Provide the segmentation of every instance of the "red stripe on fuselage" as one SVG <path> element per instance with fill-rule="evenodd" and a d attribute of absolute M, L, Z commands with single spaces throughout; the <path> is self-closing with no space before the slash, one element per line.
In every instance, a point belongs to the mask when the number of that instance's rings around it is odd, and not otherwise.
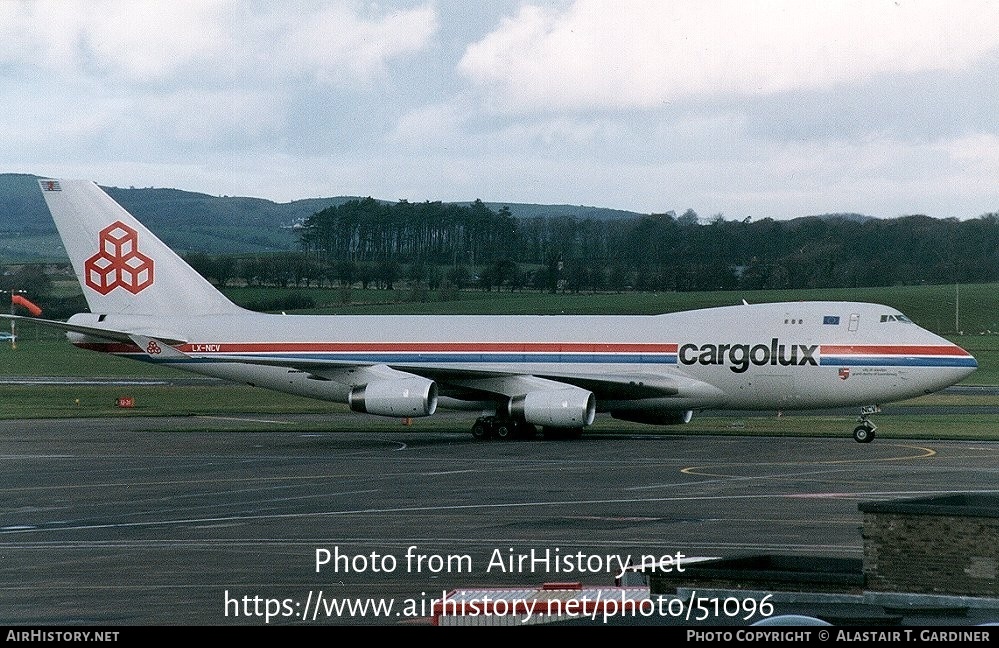
<path fill-rule="evenodd" d="M 183 345 L 177 348 L 186 353 L 216 352 L 221 353 L 291 352 L 341 353 L 346 352 L 519 352 L 604 353 L 677 353 L 678 344 L 605 343 L 529 343 L 449 342 L 429 343 L 349 342 L 345 343 L 233 343 L 203 344 L 196 343 Z"/>
<path fill-rule="evenodd" d="M 330 352 L 456 352 L 597 353 L 677 353 L 679 344 L 611 343 L 497 343 L 481 342 L 477 343 L 455 342 L 425 343 L 387 343 L 371 342 L 349 343 L 237 343 L 185 344 L 176 348 L 185 353 L 201 353 Z M 970 353 L 955 345 L 824 345 L 820 347 L 822 355 L 892 355 L 953 356 L 970 357 Z M 123 343 L 82 343 L 75 345 L 80 348 L 108 353 L 144 353 L 138 345 Z"/>
<path fill-rule="evenodd" d="M 371 343 L 188 343 L 175 348 L 185 353 L 263 353 L 286 352 L 296 353 L 393 352 L 533 352 L 590 353 L 677 353 L 678 344 L 602 343 L 472 343 L 452 342 L 430 343 Z M 124 343 L 83 343 L 75 345 L 80 348 L 108 353 L 145 353 L 138 345 Z"/>

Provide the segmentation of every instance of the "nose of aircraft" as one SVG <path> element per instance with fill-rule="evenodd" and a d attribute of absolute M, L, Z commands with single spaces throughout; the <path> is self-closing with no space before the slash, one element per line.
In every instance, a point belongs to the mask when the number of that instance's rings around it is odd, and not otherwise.
<path fill-rule="evenodd" d="M 972 354 L 962 347 L 941 337 L 942 342 L 949 345 L 952 350 L 950 354 L 946 359 L 942 359 L 942 365 L 946 367 L 950 367 L 954 369 L 952 384 L 960 381 L 972 374 L 978 367 L 978 361 Z"/>
<path fill-rule="evenodd" d="M 978 367 L 978 361 L 971 353 L 952 341 L 923 329 L 928 336 L 927 341 L 919 344 L 929 344 L 928 350 L 932 355 L 925 355 L 920 363 L 925 367 L 932 370 L 927 376 L 935 384 L 930 390 L 941 389 L 959 382 L 971 375 Z"/>
<path fill-rule="evenodd" d="M 978 368 L 978 364 L 977 359 L 973 356 L 967 351 L 958 345 L 957 348 L 965 354 L 967 364 L 965 368 L 966 368 L 966 372 L 962 378 L 966 377 L 974 372 Z"/>

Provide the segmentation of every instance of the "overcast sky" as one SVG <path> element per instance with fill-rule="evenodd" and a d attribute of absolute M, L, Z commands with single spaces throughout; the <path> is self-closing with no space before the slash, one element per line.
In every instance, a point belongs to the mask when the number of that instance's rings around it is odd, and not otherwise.
<path fill-rule="evenodd" d="M 87 178 L 106 185 L 173 187 L 212 194 L 249 195 L 281 201 L 331 195 L 367 195 L 390 200 L 471 200 L 583 204 L 647 212 L 694 209 L 704 218 L 788 218 L 828 212 L 858 212 L 882 218 L 915 213 L 968 219 L 999 208 L 999 2 L 880 0 L 850 2 L 659 0 L 529 2 L 460 0 L 359 2 L 137 1 L 0 1 L 0 171 Z"/>

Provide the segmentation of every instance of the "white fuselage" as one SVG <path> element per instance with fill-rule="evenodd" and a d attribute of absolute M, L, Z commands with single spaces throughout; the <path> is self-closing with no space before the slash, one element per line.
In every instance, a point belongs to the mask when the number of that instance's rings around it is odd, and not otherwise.
<path fill-rule="evenodd" d="M 461 385 L 461 378 L 494 375 L 536 376 L 569 382 L 586 376 L 617 377 L 626 385 L 630 380 L 675 385 L 675 393 L 637 397 L 615 393 L 596 400 L 599 411 L 671 411 L 713 409 L 801 409 L 892 402 L 932 392 L 962 380 L 978 366 L 972 356 L 956 345 L 916 325 L 888 306 L 850 302 L 786 302 L 716 308 L 653 316 L 288 316 L 251 313 L 196 317 L 109 315 L 99 324 L 108 328 L 143 332 L 150 336 L 187 341 L 177 347 L 187 358 L 157 357 L 138 348 L 75 337 L 82 346 L 163 363 L 177 368 L 312 397 L 344 401 L 350 388 L 368 378 L 353 378 L 359 367 L 376 366 L 422 375 L 447 375 Z M 94 324 L 94 314 L 74 316 L 73 323 Z M 315 361 L 315 367 L 304 371 L 279 365 L 285 360 L 297 367 Z"/>

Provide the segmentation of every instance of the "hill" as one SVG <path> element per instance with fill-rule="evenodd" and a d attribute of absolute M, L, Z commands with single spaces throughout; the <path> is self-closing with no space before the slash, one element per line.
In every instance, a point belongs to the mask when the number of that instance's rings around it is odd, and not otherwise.
<path fill-rule="evenodd" d="M 257 198 L 212 195 L 167 188 L 130 188 L 104 187 L 108 194 L 134 215 L 170 246 L 180 252 L 228 253 L 252 253 L 298 249 L 299 241 L 294 226 L 318 211 L 358 198 L 351 196 L 304 199 L 283 203 Z M 0 263 L 64 258 L 64 254 L 52 221 L 36 183 L 38 176 L 26 174 L 0 174 Z M 494 211 L 506 206 L 516 218 L 529 218 L 539 216 L 573 216 L 580 219 L 608 220 L 640 216 L 632 212 L 583 206 L 486 203 Z"/>
<path fill-rule="evenodd" d="M 319 210 L 351 198 L 305 199 L 282 204 L 262 199 L 210 195 L 173 189 L 104 187 L 108 194 L 133 214 L 169 245 L 181 252 L 262 252 L 295 249 L 299 239 L 292 229 L 293 224 Z M 64 256 L 54 226 L 36 182 L 37 176 L 22 174 L 0 174 L 0 259 L 4 262 L 60 258 Z"/>

